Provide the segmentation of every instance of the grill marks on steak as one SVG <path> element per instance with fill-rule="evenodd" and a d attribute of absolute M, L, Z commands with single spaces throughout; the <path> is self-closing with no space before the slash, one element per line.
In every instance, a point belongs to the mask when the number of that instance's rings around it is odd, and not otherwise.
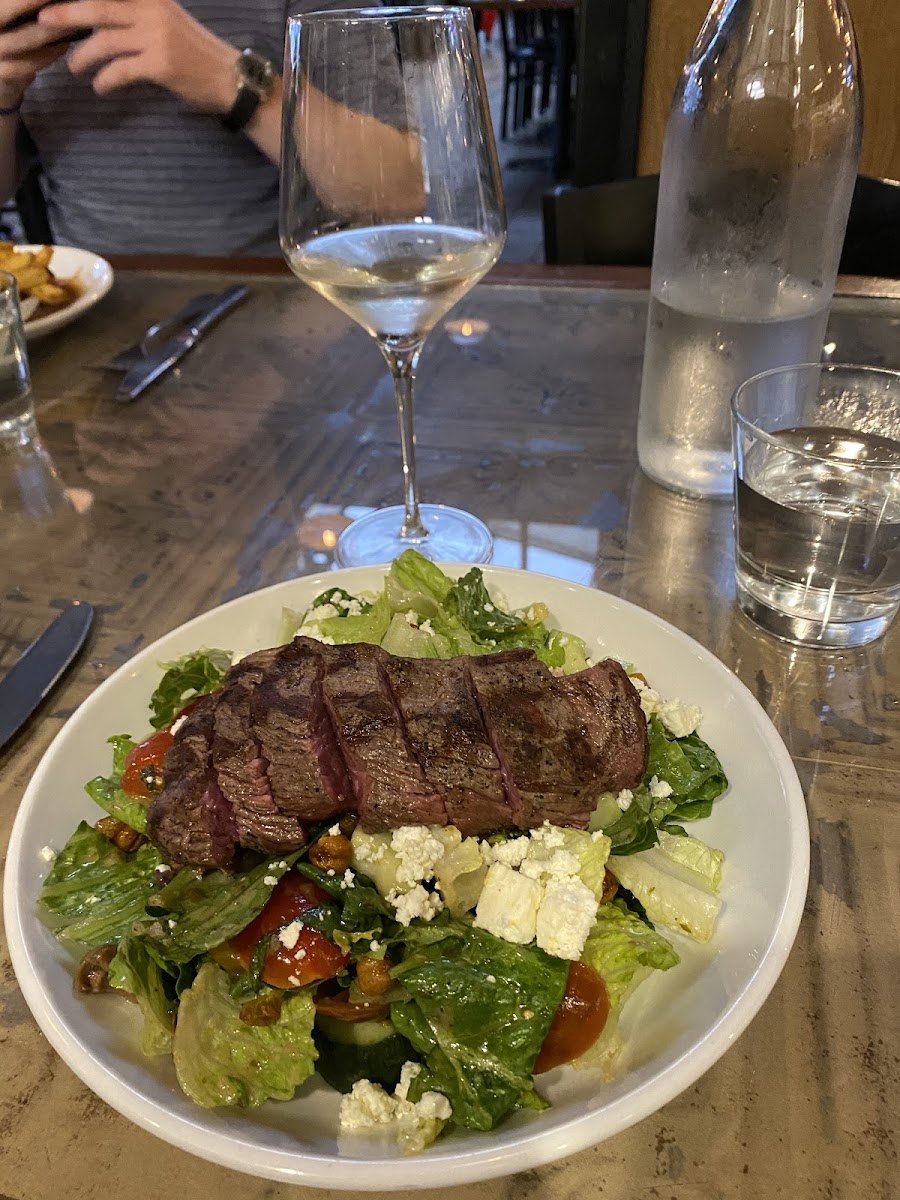
<path fill-rule="evenodd" d="M 385 668 L 389 655 L 378 647 L 365 643 L 337 648 L 323 647 L 325 666 L 323 685 L 324 696 L 351 779 L 361 823 L 368 830 L 388 829 L 408 824 L 447 824 L 447 814 L 440 791 L 429 782 L 408 741 L 402 715 L 396 704 Z"/>
<path fill-rule="evenodd" d="M 326 820 L 356 807 L 348 774 L 325 703 L 322 685 L 324 666 L 319 643 L 303 638 L 299 638 L 279 652 L 251 695 L 250 718 L 262 752 L 268 763 L 268 780 L 276 803 L 282 811 L 302 821 Z"/>
<path fill-rule="evenodd" d="M 465 835 L 539 826 L 543 821 L 584 828 L 601 792 L 637 787 L 646 769 L 649 737 L 637 693 L 620 664 L 608 659 L 574 676 L 558 678 L 528 650 L 510 650 L 490 655 L 445 661 L 396 659 L 378 647 L 364 644 L 335 647 L 298 637 L 290 645 L 248 656 L 230 671 L 221 694 L 203 700 L 177 732 L 164 766 L 165 788 L 151 803 L 147 831 L 172 862 L 221 867 L 230 862 L 238 845 L 272 853 L 286 853 L 306 843 L 305 823 L 355 811 L 368 831 L 410 824 L 456 824 Z"/>
<path fill-rule="evenodd" d="M 480 701 L 482 713 L 500 763 L 517 827 L 532 828 L 547 820 L 555 824 L 584 828 L 602 791 L 627 787 L 616 778 L 608 779 L 608 770 L 600 777 L 602 746 L 593 744 L 582 713 L 577 709 L 562 682 L 529 652 L 515 650 L 468 661 L 468 668 Z M 600 665 L 600 674 L 605 674 L 605 664 Z"/>
<path fill-rule="evenodd" d="M 163 770 L 167 786 L 149 805 L 147 833 L 174 864 L 224 866 L 232 860 L 237 845 L 238 831 L 234 809 L 222 793 L 211 765 L 211 747 L 218 696 L 210 696 L 200 702 L 185 721 L 166 755 Z"/>
<path fill-rule="evenodd" d="M 256 689 L 271 670 L 279 652 L 266 650 L 243 659 L 229 673 L 215 711 L 212 747 L 212 765 L 223 793 L 233 806 L 240 845 L 270 854 L 284 853 L 304 845 L 306 840 L 305 829 L 297 817 L 283 811 L 273 795 L 268 772 L 269 762 L 263 757 L 251 716 L 251 699 Z"/>
<path fill-rule="evenodd" d="M 515 822 L 504 785 L 502 769 L 485 726 L 467 667 L 467 660 L 462 658 L 445 661 L 388 658 L 384 665 L 398 708 L 403 715 L 408 741 L 429 782 L 442 792 L 447 822 L 457 826 L 464 835 L 512 827 Z"/>

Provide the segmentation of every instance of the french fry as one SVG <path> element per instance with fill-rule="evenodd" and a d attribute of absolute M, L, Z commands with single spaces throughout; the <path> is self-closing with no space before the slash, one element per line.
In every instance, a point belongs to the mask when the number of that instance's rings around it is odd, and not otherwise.
<path fill-rule="evenodd" d="M 57 279 L 49 267 L 53 253 L 53 246 L 42 246 L 34 251 L 18 249 L 10 242 L 0 241 L 0 271 L 13 275 L 16 280 L 21 301 L 29 299 L 49 308 L 59 308 L 74 301 L 79 293 L 78 288 L 71 282 Z M 35 315 L 30 311 L 26 321 Z"/>
<path fill-rule="evenodd" d="M 71 294 L 67 289 L 51 283 L 43 283 L 31 289 L 31 294 L 42 302 L 49 305 L 58 306 L 65 303 L 71 299 Z"/>
<path fill-rule="evenodd" d="M 44 266 L 30 266 L 11 272 L 16 278 L 20 293 L 33 292 L 38 286 L 51 284 L 52 280 L 50 273 Z"/>
<path fill-rule="evenodd" d="M 7 255 L 2 261 L 2 269 L 14 275 L 18 270 L 31 266 L 33 261 L 34 256 L 31 252 L 21 251 Z"/>

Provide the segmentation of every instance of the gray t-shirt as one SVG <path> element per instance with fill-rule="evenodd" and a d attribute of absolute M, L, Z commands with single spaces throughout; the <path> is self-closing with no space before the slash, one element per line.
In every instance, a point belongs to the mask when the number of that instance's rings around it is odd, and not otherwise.
<path fill-rule="evenodd" d="M 159 86 L 137 84 L 101 98 L 92 93 L 89 79 L 74 77 L 62 58 L 39 74 L 25 96 L 21 118 L 38 151 L 43 170 L 42 180 L 54 242 L 106 253 L 176 253 L 205 255 L 278 254 L 277 225 L 278 170 L 244 135 L 226 132 L 217 116 L 197 113 Z M 252 47 L 271 59 L 280 73 L 287 11 L 299 8 L 295 0 L 179 0 L 196 19 L 237 48 Z"/>

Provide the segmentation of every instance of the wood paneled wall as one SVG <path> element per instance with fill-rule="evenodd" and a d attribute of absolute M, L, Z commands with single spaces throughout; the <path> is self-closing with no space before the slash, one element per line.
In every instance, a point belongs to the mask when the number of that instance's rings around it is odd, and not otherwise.
<path fill-rule="evenodd" d="M 900 0 L 848 0 L 856 31 L 863 69 L 865 104 L 865 130 L 860 173 L 900 181 Z M 638 164 L 638 174 L 656 173 L 659 169 L 665 124 L 679 74 L 712 0 L 651 0 L 644 78 Z"/>

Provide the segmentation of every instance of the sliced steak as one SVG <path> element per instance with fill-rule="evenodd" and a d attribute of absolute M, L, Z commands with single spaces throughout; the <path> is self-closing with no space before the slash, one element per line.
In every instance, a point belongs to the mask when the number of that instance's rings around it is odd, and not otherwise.
<path fill-rule="evenodd" d="M 355 798 L 349 778 L 325 704 L 322 686 L 324 666 L 320 643 L 307 638 L 298 638 L 278 653 L 251 694 L 250 711 L 253 732 L 268 766 L 268 781 L 275 804 L 282 812 L 303 821 L 319 821 L 356 808 Z"/>
<path fill-rule="evenodd" d="M 215 710 L 219 698 L 212 696 L 201 701 L 177 731 L 174 743 L 166 754 L 163 769 L 165 783 L 162 791 L 149 803 L 147 833 L 170 863 L 214 867 L 226 866 L 234 856 L 238 834 L 233 808 L 219 788 L 211 764 L 211 748 Z"/>
<path fill-rule="evenodd" d="M 306 845 L 306 831 L 298 819 L 281 811 L 273 797 L 267 773 L 268 763 L 262 754 L 251 720 L 251 698 L 258 685 L 271 674 L 278 650 L 266 650 L 243 659 L 229 671 L 215 709 L 212 761 L 220 789 L 233 806 L 241 846 L 272 854 L 286 853 Z"/>
<path fill-rule="evenodd" d="M 641 708 L 639 694 L 621 665 L 613 659 L 606 659 L 577 674 L 561 678 L 557 683 L 569 697 L 595 750 L 597 780 L 603 791 L 617 791 L 638 787 L 646 771 L 649 753 L 649 742 L 647 721 Z"/>
<path fill-rule="evenodd" d="M 625 770 L 618 770 L 613 751 L 606 746 L 612 736 L 618 749 L 621 742 L 609 724 L 614 709 L 643 721 L 637 693 L 625 676 L 632 698 L 617 678 L 613 685 L 607 663 L 581 673 L 575 686 L 570 679 L 558 679 L 529 651 L 511 651 L 469 660 L 468 667 L 488 731 L 502 768 L 504 783 L 517 827 L 532 828 L 546 821 L 563 826 L 585 827 L 602 791 L 619 790 L 639 781 L 646 763 L 646 728 L 636 751 L 632 751 Z M 636 779 L 634 770 L 639 758 L 644 760 Z"/>
<path fill-rule="evenodd" d="M 483 834 L 511 827 L 515 824 L 504 786 L 501 767 L 484 724 L 464 657 L 446 661 L 408 659 L 389 657 L 384 665 L 405 724 L 408 742 L 422 768 L 427 781 L 443 794 L 448 822 L 457 826 L 464 835 Z"/>
<path fill-rule="evenodd" d="M 447 824 L 447 814 L 440 792 L 428 782 L 410 746 L 383 666 L 389 656 L 379 648 L 365 643 L 338 647 L 321 646 L 324 665 L 323 689 L 325 700 L 352 783 L 361 825 L 366 830 L 393 828 L 408 824 Z"/>

